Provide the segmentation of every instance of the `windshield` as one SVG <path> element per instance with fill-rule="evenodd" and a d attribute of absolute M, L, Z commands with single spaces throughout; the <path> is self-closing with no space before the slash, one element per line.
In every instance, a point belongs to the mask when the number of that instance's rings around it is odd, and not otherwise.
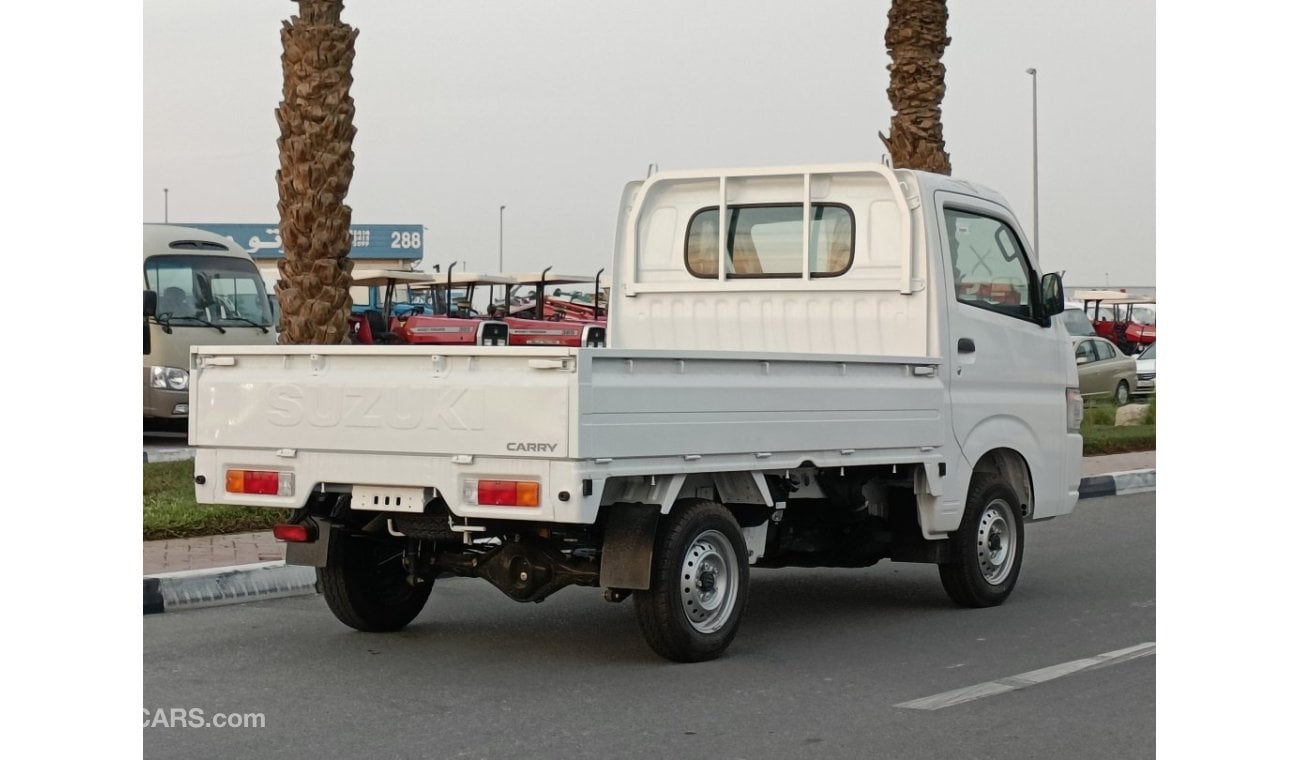
<path fill-rule="evenodd" d="M 1132 310 L 1131 321 L 1145 325 L 1156 325 L 1155 309 L 1145 306 L 1134 306 Z"/>
<path fill-rule="evenodd" d="M 1066 327 L 1068 334 L 1075 336 L 1094 336 L 1096 333 L 1091 322 L 1087 318 L 1083 310 L 1079 309 L 1066 309 L 1061 314 L 1062 321 Z"/>
<path fill-rule="evenodd" d="M 271 310 L 261 275 L 252 261 L 226 256 L 204 256 L 171 255 L 148 258 L 145 262 L 146 287 L 158 293 L 157 314 L 162 321 L 185 320 L 204 321 L 223 326 L 270 326 L 272 322 Z"/>
<path fill-rule="evenodd" d="M 1156 360 L 1156 344 L 1153 343 L 1138 356 L 1139 359 L 1143 359 Z"/>
<path fill-rule="evenodd" d="M 441 290 L 429 285 L 414 285 L 398 284 L 395 290 L 394 299 L 395 310 L 405 311 L 410 307 L 423 306 L 423 314 L 441 314 L 444 310 L 444 301 Z"/>

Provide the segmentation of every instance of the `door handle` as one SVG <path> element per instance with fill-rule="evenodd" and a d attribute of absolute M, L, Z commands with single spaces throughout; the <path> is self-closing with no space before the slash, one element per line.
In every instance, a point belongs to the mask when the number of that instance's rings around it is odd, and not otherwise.
<path fill-rule="evenodd" d="M 957 347 L 959 353 L 971 353 L 975 352 L 975 345 L 973 340 L 969 338 L 960 338 Z"/>

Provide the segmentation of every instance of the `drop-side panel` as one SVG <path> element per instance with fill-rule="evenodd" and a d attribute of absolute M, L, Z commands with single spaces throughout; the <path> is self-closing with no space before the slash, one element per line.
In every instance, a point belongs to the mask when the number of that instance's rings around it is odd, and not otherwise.
<path fill-rule="evenodd" d="M 715 352 L 607 351 L 581 352 L 577 458 L 602 458 L 792 452 L 801 451 L 895 449 L 943 445 L 941 414 L 944 389 L 936 373 L 918 374 L 933 370 L 938 360 Z"/>
<path fill-rule="evenodd" d="M 199 347 L 192 356 L 190 444 L 200 447 L 293 449 L 377 453 L 560 457 L 568 456 L 569 386 L 574 377 L 574 359 L 567 350 L 534 349 L 370 346 L 277 346 L 264 349 Z"/>

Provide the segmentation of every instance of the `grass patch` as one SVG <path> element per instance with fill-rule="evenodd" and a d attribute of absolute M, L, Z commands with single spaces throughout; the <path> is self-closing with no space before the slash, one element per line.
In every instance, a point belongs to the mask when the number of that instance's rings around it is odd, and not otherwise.
<path fill-rule="evenodd" d="M 199 505 L 194 499 L 193 460 L 145 463 L 143 483 L 143 540 L 193 537 L 265 530 L 288 517 L 288 510 L 243 507 Z"/>
<path fill-rule="evenodd" d="M 1101 402 L 1087 405 L 1081 430 L 1084 441 L 1083 454 L 1088 456 L 1156 450 L 1156 406 L 1153 399 L 1148 405 L 1140 425 L 1114 427 L 1116 408 L 1113 403 Z"/>
<path fill-rule="evenodd" d="M 1118 427 L 1112 426 L 1090 425 L 1085 423 L 1081 430 L 1084 440 L 1084 455 L 1088 456 L 1156 450 L 1156 432 L 1155 425 L 1143 425 Z"/>

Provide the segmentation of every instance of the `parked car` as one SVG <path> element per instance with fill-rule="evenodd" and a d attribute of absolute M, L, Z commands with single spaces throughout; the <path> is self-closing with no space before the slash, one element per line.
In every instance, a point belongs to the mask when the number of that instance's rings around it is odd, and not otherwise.
<path fill-rule="evenodd" d="M 1096 336 L 1097 334 L 1091 322 L 1082 308 L 1072 308 L 1068 307 L 1057 317 L 1065 326 L 1069 335 L 1074 336 Z"/>
<path fill-rule="evenodd" d="M 1085 399 L 1111 398 L 1119 405 L 1126 404 L 1137 385 L 1137 365 L 1134 357 L 1123 354 L 1113 342 L 1101 337 L 1077 336 L 1073 338 L 1081 392 Z"/>
<path fill-rule="evenodd" d="M 1155 394 L 1156 362 L 1156 348 L 1154 342 L 1136 357 L 1137 378 L 1134 393 L 1138 395 Z"/>

